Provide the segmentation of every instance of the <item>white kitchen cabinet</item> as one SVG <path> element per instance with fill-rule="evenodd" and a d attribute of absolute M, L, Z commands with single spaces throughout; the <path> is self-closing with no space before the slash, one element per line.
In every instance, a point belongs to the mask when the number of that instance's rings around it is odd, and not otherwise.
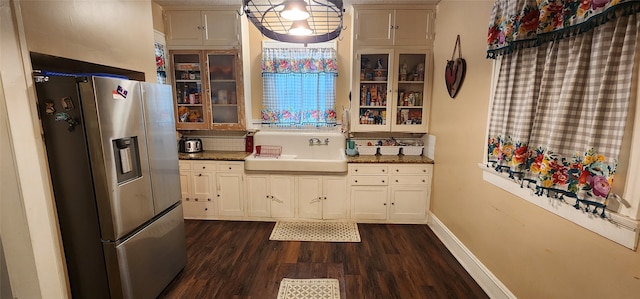
<path fill-rule="evenodd" d="M 382 221 L 386 221 L 387 217 L 387 205 L 389 195 L 388 180 L 388 165 L 384 164 L 351 164 L 348 166 L 350 194 L 352 206 L 351 209 L 351 217 L 356 220 L 362 220 L 369 221 L 373 220 Z"/>
<path fill-rule="evenodd" d="M 243 192 L 244 188 L 243 179 L 243 162 L 230 162 L 222 163 L 214 161 L 190 161 L 180 160 L 180 171 L 184 217 L 187 219 L 211 219 L 235 217 L 240 217 L 244 216 L 244 203 Z M 231 170 L 226 168 L 233 166 Z"/>
<path fill-rule="evenodd" d="M 349 183 L 352 206 L 351 217 L 358 221 L 400 223 L 426 223 L 429 204 L 432 164 L 351 164 L 349 168 Z"/>
<path fill-rule="evenodd" d="M 426 222 L 429 208 L 430 197 L 431 177 L 433 164 L 392 164 L 390 167 L 390 201 L 389 220 L 392 222 L 413 223 L 417 222 L 421 223 Z"/>
<path fill-rule="evenodd" d="M 356 220 L 378 220 L 385 221 L 387 218 L 388 186 L 351 186 L 352 210 L 352 218 Z"/>
<path fill-rule="evenodd" d="M 227 10 L 190 10 L 168 9 L 164 13 L 167 45 L 174 48 L 182 46 L 215 46 L 236 47 L 240 45 L 240 17 L 235 9 Z"/>
<path fill-rule="evenodd" d="M 384 6 L 358 5 L 354 5 L 355 16 L 354 25 L 355 25 L 354 44 L 358 46 L 431 46 L 434 38 L 434 25 L 435 9 L 429 8 L 395 9 L 399 6 L 389 8 Z"/>
<path fill-rule="evenodd" d="M 344 175 L 328 176 L 302 175 L 298 177 L 298 194 L 297 198 L 298 204 L 298 218 L 321 219 L 346 219 L 348 214 L 348 204 L 347 177 Z"/>
<path fill-rule="evenodd" d="M 183 192 L 183 211 L 185 219 L 207 219 L 216 215 L 216 207 L 213 200 L 215 188 L 215 174 L 216 166 L 215 162 L 200 162 L 180 161 L 181 177 L 185 176 L 186 185 L 181 185 Z M 184 182 L 181 178 L 181 184 Z M 184 190 L 188 190 L 186 193 Z"/>
<path fill-rule="evenodd" d="M 240 217 L 245 215 L 244 202 L 244 167 L 243 162 L 227 162 L 218 164 L 218 170 L 216 174 L 216 182 L 217 192 L 216 197 L 218 216 L 235 216 Z"/>
<path fill-rule="evenodd" d="M 354 69 L 358 70 L 354 74 L 352 90 L 354 90 L 351 103 L 352 131 L 357 132 L 396 132 L 427 133 L 427 128 L 430 102 L 432 75 L 432 55 L 429 49 L 398 49 L 388 48 L 386 49 L 369 49 L 356 51 L 354 62 Z"/>
<path fill-rule="evenodd" d="M 289 175 L 250 174 L 246 176 L 247 180 L 248 216 L 253 217 L 280 218 L 293 218 L 295 215 L 294 205 L 295 187 L 295 176 Z"/>

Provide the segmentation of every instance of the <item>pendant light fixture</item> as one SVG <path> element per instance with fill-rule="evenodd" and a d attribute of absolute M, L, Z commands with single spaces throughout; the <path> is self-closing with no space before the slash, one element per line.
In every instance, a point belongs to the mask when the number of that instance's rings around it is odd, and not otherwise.
<path fill-rule="evenodd" d="M 306 3 L 302 0 L 290 0 L 286 2 L 283 10 L 280 12 L 280 16 L 288 20 L 295 21 L 304 20 L 309 19 L 310 15 L 306 8 Z"/>
<path fill-rule="evenodd" d="M 343 29 L 343 16 L 344 12 L 342 0 L 285 0 L 279 3 L 272 0 L 243 0 L 243 12 L 255 27 L 265 36 L 274 40 L 291 43 L 317 43 L 329 41 L 338 37 Z"/>
<path fill-rule="evenodd" d="M 298 21 L 293 21 L 291 26 L 288 32 L 293 35 L 300 36 L 307 36 L 312 34 L 313 32 L 310 28 L 308 22 L 305 20 L 296 20 Z"/>

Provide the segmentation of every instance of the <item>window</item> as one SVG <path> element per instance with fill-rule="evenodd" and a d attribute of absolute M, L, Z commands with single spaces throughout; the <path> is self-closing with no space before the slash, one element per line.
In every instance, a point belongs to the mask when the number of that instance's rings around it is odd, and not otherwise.
<path fill-rule="evenodd" d="M 275 48 L 263 47 L 263 61 L 262 65 L 263 79 L 263 107 L 261 113 L 262 123 L 289 126 L 293 125 L 297 126 L 310 125 L 318 126 L 336 124 L 335 99 L 335 85 L 337 73 L 336 52 L 334 48 Z"/>
<path fill-rule="evenodd" d="M 495 82 L 488 130 L 487 161 L 496 171 L 505 173 L 521 187 L 532 188 L 535 196 L 556 199 L 548 210 L 561 214 L 571 210 L 559 208 L 563 203 L 571 207 L 587 221 L 573 215 L 564 217 L 611 238 L 615 234 L 602 229 L 604 225 L 593 222 L 597 218 L 618 223 L 636 229 L 637 223 L 623 216 L 637 217 L 637 212 L 619 213 L 622 200 L 615 192 L 624 188 L 612 186 L 620 158 L 628 161 L 623 144 L 635 117 L 634 69 L 638 64 L 637 56 L 640 3 L 629 1 L 596 2 L 586 1 L 541 1 L 535 2 L 498 0 L 494 6 L 492 22 L 489 26 L 489 58 L 498 58 L 494 72 Z M 633 241 L 624 244 L 635 249 L 638 233 L 631 231 Z M 507 183 L 500 181 L 501 188 L 511 188 Z M 512 191 L 524 197 L 530 196 L 520 191 Z M 624 186 L 624 180 L 615 183 Z M 620 168 L 626 171 L 626 165 Z"/>

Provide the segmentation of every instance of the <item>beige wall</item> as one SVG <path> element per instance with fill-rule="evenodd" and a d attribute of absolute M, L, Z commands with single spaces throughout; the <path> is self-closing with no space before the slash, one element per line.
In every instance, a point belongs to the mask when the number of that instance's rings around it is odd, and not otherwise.
<path fill-rule="evenodd" d="M 483 181 L 481 171 L 477 165 L 483 157 L 492 61 L 485 59 L 487 25 L 493 1 L 466 1 L 444 0 L 438 5 L 434 56 L 435 68 L 431 120 L 431 133 L 436 136 L 435 164 L 431 208 L 432 212 L 519 298 L 636 298 L 640 292 L 640 253 L 632 251 L 550 213 Z M 456 99 L 449 98 L 443 79 L 443 70 L 452 53 L 457 33 L 461 36 L 462 54 L 467 63 L 467 76 Z"/>
<path fill-rule="evenodd" d="M 104 0 L 102 1 L 21 1 L 22 10 L 28 49 L 31 51 L 137 71 L 145 73 L 146 81 L 156 82 L 153 21 L 151 0 Z"/>
<path fill-rule="evenodd" d="M 341 32 L 340 36 L 337 40 L 338 70 L 338 76 L 336 84 L 336 110 L 338 119 L 340 122 L 343 109 L 349 109 L 349 93 L 350 89 L 352 60 L 351 59 L 352 54 L 351 41 L 351 13 L 345 13 L 343 20 L 343 26 L 347 28 Z M 261 48 L 263 40 L 270 40 L 262 35 L 254 25 L 250 21 L 248 25 L 249 31 L 249 46 L 243 44 L 243 51 L 250 50 L 250 64 L 251 92 L 251 105 L 252 109 L 251 119 L 248 119 L 248 123 L 253 119 L 259 119 L 262 106 L 262 100 L 263 88 L 261 72 L 261 65 L 262 53 Z"/>

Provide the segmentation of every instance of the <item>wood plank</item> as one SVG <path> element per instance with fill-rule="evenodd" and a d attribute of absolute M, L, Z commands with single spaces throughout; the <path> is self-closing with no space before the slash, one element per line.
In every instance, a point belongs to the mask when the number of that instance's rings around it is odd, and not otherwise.
<path fill-rule="evenodd" d="M 341 298 L 489 298 L 426 225 L 358 224 L 362 242 L 356 243 L 303 242 L 287 241 L 269 241 L 268 237 L 275 225 L 271 222 L 209 221 L 185 220 L 188 261 L 186 267 L 163 292 L 158 298 L 276 298 L 280 282 L 284 278 L 337 278 L 340 284 Z"/>

